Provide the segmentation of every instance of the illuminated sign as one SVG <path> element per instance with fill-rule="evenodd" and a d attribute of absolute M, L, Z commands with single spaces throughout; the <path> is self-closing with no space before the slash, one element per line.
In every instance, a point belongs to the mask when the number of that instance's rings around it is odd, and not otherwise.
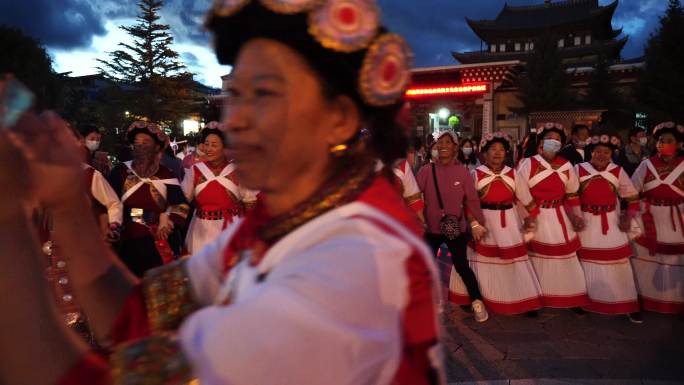
<path fill-rule="evenodd" d="M 465 85 L 460 85 L 436 87 L 421 87 L 411 88 L 406 91 L 406 96 L 409 97 L 434 96 L 444 95 L 459 94 L 482 93 L 487 92 L 487 84 L 463 84 Z"/>

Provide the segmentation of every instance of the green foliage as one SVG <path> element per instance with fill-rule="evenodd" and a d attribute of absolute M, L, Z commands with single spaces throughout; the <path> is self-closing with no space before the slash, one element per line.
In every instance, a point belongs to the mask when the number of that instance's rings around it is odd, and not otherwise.
<path fill-rule="evenodd" d="M 173 37 L 168 33 L 169 25 L 159 23 L 160 17 L 158 13 L 164 3 L 160 0 L 140 0 L 138 5 L 140 10 L 136 24 L 132 26 L 120 26 L 132 37 L 132 42 L 119 42 L 121 49 L 109 53 L 109 59 L 99 59 L 101 73 L 108 78 L 125 84 L 123 88 L 127 96 L 123 101 L 123 107 L 133 115 L 169 125 L 176 131 L 176 126 L 190 111 L 195 100 L 192 91 L 193 83 L 193 75 L 185 70 L 185 66 L 180 62 L 178 53 L 171 48 Z"/>
<path fill-rule="evenodd" d="M 557 48 L 557 38 L 548 30 L 534 42 L 535 49 L 526 62 L 526 75 L 519 77 L 520 99 L 523 103 L 525 112 L 563 109 L 566 105 L 569 98 L 567 93 L 568 85 L 567 75 Z"/>
<path fill-rule="evenodd" d="M 158 23 L 160 17 L 158 13 L 163 4 L 161 0 L 140 0 L 138 6 L 141 12 L 136 19 L 138 23 L 133 26 L 119 26 L 133 38 L 133 43 L 122 42 L 118 45 L 123 48 L 109 53 L 109 60 L 98 60 L 101 65 L 100 71 L 110 78 L 131 83 L 141 82 L 149 80 L 156 76 L 168 77 L 182 73 L 185 67 L 179 60 L 179 54 L 170 48 L 174 38 L 167 32 L 170 26 Z"/>
<path fill-rule="evenodd" d="M 684 11 L 679 0 L 670 0 L 669 5 L 664 15 L 660 19 L 660 25 L 656 32 L 650 36 L 645 51 L 646 68 L 641 77 L 639 83 L 637 96 L 642 108 L 647 112 L 652 124 L 666 120 L 684 121 L 684 73 L 684 43 Z"/>
<path fill-rule="evenodd" d="M 55 108 L 59 101 L 61 90 L 61 83 L 59 77 L 52 68 L 52 61 L 45 49 L 38 41 L 26 35 L 17 29 L 5 26 L 0 26 L 0 69 L 0 73 L 11 73 L 31 90 L 36 96 L 37 109 Z"/>

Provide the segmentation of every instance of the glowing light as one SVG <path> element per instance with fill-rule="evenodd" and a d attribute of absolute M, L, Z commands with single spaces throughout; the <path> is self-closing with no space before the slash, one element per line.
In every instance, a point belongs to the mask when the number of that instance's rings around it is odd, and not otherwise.
<path fill-rule="evenodd" d="M 477 93 L 483 93 L 487 91 L 487 84 L 471 84 L 469 85 L 448 86 L 440 87 L 431 87 L 411 88 L 406 91 L 406 96 L 409 97 L 432 96 L 439 95 L 460 94 Z"/>
<path fill-rule="evenodd" d="M 449 117 L 450 113 L 449 109 L 443 108 L 439 110 L 438 114 L 440 118 L 440 119 L 445 120 Z"/>
<path fill-rule="evenodd" d="M 182 124 L 183 128 L 184 135 L 188 135 L 192 133 L 198 133 L 199 131 L 200 125 L 198 121 L 190 119 L 186 119 L 188 120 L 184 120 Z"/>

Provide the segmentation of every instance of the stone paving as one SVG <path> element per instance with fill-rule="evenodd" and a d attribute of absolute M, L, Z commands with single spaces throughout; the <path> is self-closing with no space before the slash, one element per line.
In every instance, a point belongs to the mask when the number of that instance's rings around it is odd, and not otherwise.
<path fill-rule="evenodd" d="M 555 385 L 572 384 L 606 384 L 647 385 L 684 384 L 684 321 L 682 317 L 648 313 L 643 314 L 644 324 L 633 324 L 624 316 L 608 316 L 589 313 L 581 317 L 568 310 L 556 309 L 543 309 L 535 319 L 522 316 L 501 316 L 490 313 L 490 319 L 484 323 L 476 323 L 471 314 L 464 312 L 460 307 L 445 303 L 442 322 L 447 335 L 445 341 L 447 373 L 449 382 L 460 384 L 508 384 L 512 385 L 543 384 Z M 440 260 L 442 270 L 450 266 Z M 443 274 L 444 281 L 448 275 Z"/>

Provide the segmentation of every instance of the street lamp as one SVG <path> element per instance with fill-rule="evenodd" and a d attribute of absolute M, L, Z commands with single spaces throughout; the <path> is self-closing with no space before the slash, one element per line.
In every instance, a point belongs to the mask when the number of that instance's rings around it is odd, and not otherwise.
<path fill-rule="evenodd" d="M 438 113 L 438 117 L 439 116 L 441 120 L 446 120 L 450 115 L 450 111 L 446 108 L 441 108 Z"/>

